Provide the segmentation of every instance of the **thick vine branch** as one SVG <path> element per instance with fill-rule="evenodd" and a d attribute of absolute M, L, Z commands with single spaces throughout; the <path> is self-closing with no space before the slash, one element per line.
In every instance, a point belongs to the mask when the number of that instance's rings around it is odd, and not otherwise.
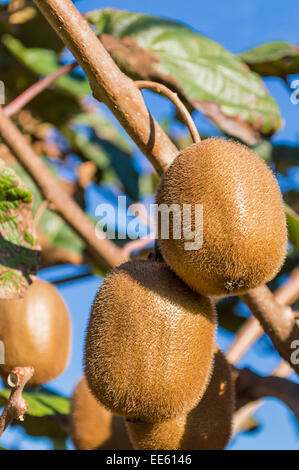
<path fill-rule="evenodd" d="M 272 293 L 267 286 L 262 286 L 252 290 L 241 297 L 242 300 L 250 309 L 272 341 L 275 347 L 280 354 L 299 375 L 299 364 L 294 363 L 291 360 L 295 342 L 299 340 L 299 326 L 294 314 L 290 307 L 281 305 L 277 301 Z"/>
<path fill-rule="evenodd" d="M 256 399 L 258 400 L 249 402 L 237 410 L 234 415 L 233 426 L 233 435 L 237 434 L 237 433 L 242 431 L 248 429 L 248 422 L 252 416 L 264 403 L 263 399 Z M 290 367 L 285 361 L 281 361 L 275 369 L 271 375 L 275 377 L 286 378 L 292 373 L 292 369 Z"/>
<path fill-rule="evenodd" d="M 11 116 L 22 109 L 23 107 L 40 93 L 47 88 L 53 83 L 60 77 L 68 73 L 78 66 L 77 62 L 73 62 L 75 63 L 68 64 L 61 67 L 56 71 L 40 80 L 27 89 L 11 102 L 4 108 L 4 112 L 7 116 Z"/>
<path fill-rule="evenodd" d="M 296 383 L 283 377 L 271 376 L 261 376 L 248 368 L 244 368 L 238 372 L 238 376 L 236 381 L 237 407 L 241 407 L 250 402 L 258 400 L 267 397 L 273 397 L 282 401 L 292 410 L 299 422 L 299 383 Z"/>
<path fill-rule="evenodd" d="M 255 317 L 250 317 L 245 323 L 235 336 L 233 343 L 227 353 L 227 358 L 232 364 L 236 365 L 237 363 L 251 346 L 261 337 L 264 331 L 259 322 Z M 274 297 L 277 302 L 282 305 L 290 305 L 296 301 L 299 296 L 299 268 L 295 268 L 285 283 L 274 292 Z"/>
<path fill-rule="evenodd" d="M 178 150 L 151 115 L 147 109 L 140 92 L 131 79 L 122 73 L 89 25 L 70 0 L 35 0 L 36 4 L 65 44 L 72 53 L 86 74 L 95 97 L 106 104 L 136 144 L 152 163 L 157 172 L 161 175 L 177 155 Z"/>
<path fill-rule="evenodd" d="M 34 370 L 32 367 L 17 367 L 8 375 L 8 383 L 12 388 L 12 390 L 8 402 L 5 407 L 0 418 L 0 437 L 11 422 L 16 419 L 21 421 L 24 419 L 23 416 L 28 409 L 28 405 L 22 396 L 23 390 L 26 384 L 31 378 L 33 376 Z"/>
<path fill-rule="evenodd" d="M 95 228 L 93 224 L 86 215 L 76 203 L 64 190 L 56 179 L 50 172 L 40 157 L 34 151 L 22 134 L 12 121 L 6 116 L 0 107 L 0 135 L 3 140 L 11 150 L 14 155 L 29 173 L 40 189 L 44 197 L 54 206 L 55 210 L 75 231 L 85 242 L 89 251 L 92 255 L 95 261 L 108 268 L 116 266 L 127 260 L 125 254 L 113 242 L 106 238 L 100 239 L 96 236 Z"/>

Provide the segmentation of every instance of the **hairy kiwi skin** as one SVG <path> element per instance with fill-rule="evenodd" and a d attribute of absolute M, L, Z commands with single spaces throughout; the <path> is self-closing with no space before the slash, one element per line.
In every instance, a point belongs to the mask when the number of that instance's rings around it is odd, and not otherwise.
<path fill-rule="evenodd" d="M 208 381 L 213 359 L 213 345 L 215 329 L 215 314 L 214 307 L 210 299 L 195 294 L 176 276 L 164 262 L 138 260 L 126 263 L 113 271 L 104 281 L 96 297 L 92 310 L 87 332 L 85 352 L 85 374 L 90 389 L 97 399 L 105 406 L 117 414 L 149 422 L 158 422 L 178 416 L 194 407 L 204 392 Z"/>
<path fill-rule="evenodd" d="M 8 375 L 15 366 L 34 366 L 34 375 L 27 385 L 41 385 L 53 379 L 62 373 L 67 364 L 70 350 L 71 324 L 67 308 L 62 298 L 54 286 L 46 281 L 35 280 L 28 288 L 23 299 L 0 300 L 0 338 L 5 344 L 5 364 L 0 366 L 0 375 L 5 382 Z"/>
<path fill-rule="evenodd" d="M 198 405 L 188 414 L 187 418 L 185 432 L 181 444 L 181 449 L 192 450 L 223 450 L 229 442 L 232 430 L 232 422 L 235 405 L 235 391 L 231 367 L 222 353 L 218 350 L 215 354 L 214 363 L 214 367 L 210 382 L 204 395 Z"/>
<path fill-rule="evenodd" d="M 215 352 L 214 367 L 211 380 L 201 400 L 195 408 L 189 412 L 187 416 L 183 416 L 159 423 L 126 422 L 129 435 L 132 443 L 135 449 L 146 450 L 221 450 L 225 448 L 229 441 L 231 434 L 232 421 L 235 401 L 233 380 L 230 366 L 221 352 Z"/>
<path fill-rule="evenodd" d="M 126 420 L 126 425 L 130 439 L 135 450 L 178 450 L 184 434 L 186 421 L 186 414 L 172 419 L 158 423 L 133 422 L 135 421 Z"/>
<path fill-rule="evenodd" d="M 192 208 L 192 229 L 194 229 L 194 204 L 203 204 L 203 243 L 201 249 L 186 251 L 185 246 L 186 239 L 172 239 L 172 218 L 170 222 L 170 239 L 162 239 L 159 232 L 159 247 L 165 260 L 180 277 L 194 290 L 204 295 L 233 295 L 242 293 L 270 281 L 276 274 L 284 261 L 287 243 L 286 222 L 282 198 L 276 179 L 264 161 L 248 148 L 235 142 L 217 138 L 209 138 L 182 151 L 167 170 L 161 181 L 157 190 L 156 200 L 157 204 L 177 204 L 182 208 L 183 204 L 190 204 Z"/>
<path fill-rule="evenodd" d="M 88 388 L 86 380 L 83 376 L 78 383 L 74 391 L 71 402 L 70 427 L 70 432 L 71 438 L 77 450 L 131 450 L 132 446 L 130 442 L 124 421 L 122 417 L 114 415 L 96 400 Z"/>

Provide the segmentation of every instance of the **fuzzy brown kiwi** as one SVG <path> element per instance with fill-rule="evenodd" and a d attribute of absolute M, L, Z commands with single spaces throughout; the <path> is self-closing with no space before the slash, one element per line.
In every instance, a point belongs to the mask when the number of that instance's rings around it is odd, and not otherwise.
<path fill-rule="evenodd" d="M 85 376 L 78 383 L 74 391 L 71 401 L 70 426 L 70 432 L 71 438 L 77 450 L 131 450 L 132 448 L 124 422 L 124 418 L 114 415 L 96 400 L 88 388 Z"/>
<path fill-rule="evenodd" d="M 143 422 L 126 420 L 126 424 L 129 436 L 135 450 L 176 450 L 180 449 L 180 445 L 184 434 L 186 421 L 186 414 L 178 417 L 158 423 L 147 423 Z"/>
<path fill-rule="evenodd" d="M 131 441 L 135 449 L 148 450 L 220 450 L 225 448 L 229 441 L 231 434 L 232 421 L 235 399 L 231 368 L 224 356 L 220 351 L 215 352 L 214 367 L 211 380 L 201 400 L 195 408 L 189 412 L 187 416 L 183 416 L 159 423 L 148 423 L 128 421 L 126 423 Z"/>
<path fill-rule="evenodd" d="M 156 198 L 157 204 L 178 204 L 182 210 L 183 204 L 190 204 L 192 215 L 192 230 L 194 230 L 194 204 L 203 204 L 203 243 L 201 249 L 185 250 L 185 238 L 174 239 L 172 234 L 173 220 L 170 220 L 170 239 L 161 239 L 161 226 L 159 226 L 159 247 L 165 260 L 171 267 L 191 288 L 204 295 L 216 295 L 239 294 L 268 282 L 275 276 L 284 261 L 287 243 L 286 221 L 282 198 L 276 179 L 264 161 L 252 151 L 239 143 L 217 138 L 209 138 L 182 151 L 169 167 L 158 186 Z"/>
<path fill-rule="evenodd" d="M 0 338 L 3 342 L 5 347 L 5 364 L 0 366 L 0 372 L 2 379 L 6 382 L 7 376 L 14 367 L 21 366 L 34 366 L 34 374 L 28 385 L 41 385 L 55 378 L 63 371 L 67 364 L 70 350 L 71 324 L 67 308 L 62 298 L 54 286 L 46 281 L 35 280 L 28 288 L 23 299 L 0 300 Z"/>
<path fill-rule="evenodd" d="M 232 422 L 235 405 L 235 390 L 231 367 L 220 350 L 216 350 L 214 361 L 214 367 L 210 382 L 206 391 L 200 402 L 187 416 L 185 432 L 181 444 L 181 449 L 192 450 L 221 450 L 225 448 L 229 442 L 232 430 Z"/>
<path fill-rule="evenodd" d="M 205 391 L 213 360 L 213 346 L 215 327 L 215 313 L 213 304 L 208 298 L 199 296 L 188 288 L 170 269 L 164 262 L 139 260 L 125 263 L 110 274 L 104 281 L 97 295 L 93 305 L 87 332 L 85 352 L 85 375 L 90 389 L 97 399 L 105 406 L 117 414 L 149 422 L 158 422 L 172 418 L 192 409 Z"/>

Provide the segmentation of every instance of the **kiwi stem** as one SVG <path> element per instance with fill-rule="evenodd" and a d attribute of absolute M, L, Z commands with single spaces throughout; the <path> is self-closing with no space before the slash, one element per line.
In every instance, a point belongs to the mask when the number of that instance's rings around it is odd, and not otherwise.
<path fill-rule="evenodd" d="M 172 91 L 164 85 L 153 81 L 142 80 L 140 81 L 134 81 L 135 86 L 139 89 L 147 89 L 155 92 L 162 95 L 170 100 L 174 104 L 176 108 L 182 116 L 183 120 L 188 128 L 191 135 L 194 143 L 199 143 L 201 140 L 200 136 L 193 120 L 188 110 L 176 93 Z"/>
<path fill-rule="evenodd" d="M 5 407 L 0 418 L 0 437 L 7 427 L 12 421 L 16 419 L 22 421 L 24 415 L 28 409 L 28 405 L 22 396 L 23 389 L 28 381 L 30 380 L 34 373 L 33 367 L 17 367 L 12 370 L 8 377 L 8 383 L 12 388 L 11 394 Z"/>

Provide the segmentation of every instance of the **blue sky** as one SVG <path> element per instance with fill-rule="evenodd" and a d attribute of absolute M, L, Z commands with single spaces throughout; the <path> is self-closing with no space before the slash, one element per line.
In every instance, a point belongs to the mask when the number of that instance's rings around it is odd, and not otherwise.
<path fill-rule="evenodd" d="M 257 0 L 242 2 L 235 0 L 204 2 L 193 0 L 181 2 L 154 0 L 148 1 L 126 0 L 109 0 L 108 4 L 95 0 L 78 0 L 75 5 L 82 11 L 105 7 L 132 10 L 183 21 L 235 53 L 241 52 L 267 41 L 281 40 L 299 44 L 299 14 L 298 1 L 287 1 L 276 0 L 269 2 Z M 69 396 L 82 373 L 82 355 L 84 338 L 90 307 L 101 281 L 99 277 L 94 276 L 80 281 L 64 284 L 58 287 L 69 307 L 73 323 L 73 347 L 70 365 L 62 375 L 49 385 L 58 391 Z M 270 399 L 257 413 L 257 417 L 261 424 L 261 429 L 253 434 L 243 434 L 234 439 L 230 445 L 230 449 L 299 449 L 299 428 L 289 410 L 277 400 Z M 286 125 L 274 138 L 275 142 L 287 141 L 294 144 L 299 142 L 299 105 L 292 105 L 289 98 L 290 93 L 280 80 L 271 78 L 264 81 L 267 87 L 277 100 Z M 272 353 L 267 339 L 262 339 L 242 360 L 241 365 L 248 365 L 262 373 L 267 374 L 272 370 L 279 359 L 278 355 Z M 31 449 L 48 448 L 49 442 L 44 439 L 30 439 L 20 430 L 8 430 L 3 437 L 1 444 L 9 447 Z M 146 102 L 158 121 L 172 113 L 172 107 L 165 99 L 146 93 Z M 77 272 L 77 268 L 68 267 L 45 271 L 40 275 L 49 281 L 69 272 L 73 274 Z M 198 113 L 195 117 L 198 126 L 202 132 L 214 132 L 214 128 Z M 219 330 L 218 335 L 219 343 L 224 350 L 229 347 L 232 337 Z"/>

